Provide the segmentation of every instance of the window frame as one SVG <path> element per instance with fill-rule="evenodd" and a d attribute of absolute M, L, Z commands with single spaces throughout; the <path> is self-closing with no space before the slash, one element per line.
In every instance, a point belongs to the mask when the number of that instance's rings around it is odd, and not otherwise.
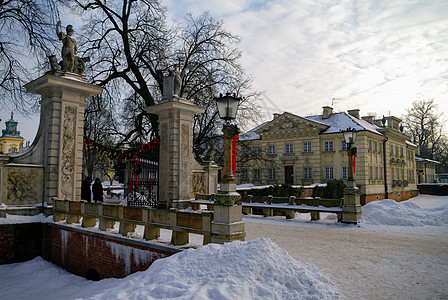
<path fill-rule="evenodd" d="M 348 166 L 342 166 L 342 180 L 348 180 Z"/>
<path fill-rule="evenodd" d="M 286 143 L 285 146 L 285 154 L 294 154 L 294 150 L 293 143 Z"/>
<path fill-rule="evenodd" d="M 334 167 L 332 166 L 326 166 L 325 169 L 325 179 L 328 180 L 333 180 L 334 178 Z"/>
<path fill-rule="evenodd" d="M 306 153 L 311 153 L 312 151 L 312 142 L 303 142 L 303 152 Z"/>
<path fill-rule="evenodd" d="M 324 152 L 334 152 L 334 146 L 333 141 L 324 141 Z"/>
<path fill-rule="evenodd" d="M 304 180 L 311 180 L 312 178 L 312 167 L 303 167 L 303 176 Z"/>

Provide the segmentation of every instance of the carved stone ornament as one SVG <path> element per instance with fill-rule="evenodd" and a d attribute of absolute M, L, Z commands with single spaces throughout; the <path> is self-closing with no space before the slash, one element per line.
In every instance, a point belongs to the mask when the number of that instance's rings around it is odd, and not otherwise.
<path fill-rule="evenodd" d="M 184 124 L 181 125 L 181 155 L 184 157 L 188 157 L 189 155 L 189 151 L 188 153 L 189 147 L 189 125 L 184 123 Z"/>
<path fill-rule="evenodd" d="M 281 128 L 285 129 L 289 129 L 294 127 L 294 125 L 292 121 L 288 121 L 290 122 L 286 122 L 282 124 Z"/>
<path fill-rule="evenodd" d="M 205 177 L 205 173 L 194 172 L 193 175 L 192 181 L 193 193 L 207 194 L 206 193 L 206 188 L 205 183 L 206 179 Z"/>
<path fill-rule="evenodd" d="M 61 192 L 64 199 L 68 198 L 73 199 L 72 194 L 74 182 L 75 156 L 75 145 L 76 123 L 76 115 L 77 109 L 73 106 L 66 106 L 64 112 L 63 132 L 62 139 L 62 162 L 60 179 L 61 185 Z"/>
<path fill-rule="evenodd" d="M 17 169 L 19 170 L 9 171 L 7 178 L 7 201 L 3 201 L 9 205 L 24 205 L 32 203 L 38 203 L 37 180 L 38 176 L 34 169 Z"/>

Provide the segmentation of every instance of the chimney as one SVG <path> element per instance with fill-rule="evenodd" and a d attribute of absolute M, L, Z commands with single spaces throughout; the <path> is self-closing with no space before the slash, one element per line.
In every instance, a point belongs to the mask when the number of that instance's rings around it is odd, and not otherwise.
<path fill-rule="evenodd" d="M 374 121 L 374 116 L 363 116 L 362 119 L 367 122 L 371 124 L 375 124 L 373 123 Z"/>
<path fill-rule="evenodd" d="M 324 106 L 323 109 L 323 113 L 322 117 L 323 119 L 327 119 L 329 116 L 333 114 L 333 108 L 329 106 Z"/>
<path fill-rule="evenodd" d="M 359 115 L 360 110 L 358 109 L 351 109 L 353 110 L 348 110 L 348 114 L 349 114 L 354 117 L 358 119 L 360 119 L 360 113 Z"/>
<path fill-rule="evenodd" d="M 281 115 L 280 114 L 280 113 L 273 113 L 274 120 Z"/>

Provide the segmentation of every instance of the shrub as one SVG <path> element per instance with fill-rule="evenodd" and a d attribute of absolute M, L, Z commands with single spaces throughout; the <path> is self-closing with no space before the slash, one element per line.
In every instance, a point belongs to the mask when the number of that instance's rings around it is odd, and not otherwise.
<path fill-rule="evenodd" d="M 343 198 L 343 196 L 344 190 L 346 186 L 343 180 L 338 180 L 334 179 L 327 182 L 327 186 L 323 187 L 316 186 L 313 191 L 313 197 L 319 197 L 325 199 L 339 199 Z"/>
<path fill-rule="evenodd" d="M 284 197 L 295 196 L 299 198 L 301 196 L 303 189 L 302 187 L 298 188 L 292 187 L 291 185 L 287 184 L 284 184 L 280 185 L 274 185 L 266 188 L 260 189 L 253 189 L 247 192 L 248 195 L 259 196 L 267 196 L 271 195 L 275 197 Z"/>

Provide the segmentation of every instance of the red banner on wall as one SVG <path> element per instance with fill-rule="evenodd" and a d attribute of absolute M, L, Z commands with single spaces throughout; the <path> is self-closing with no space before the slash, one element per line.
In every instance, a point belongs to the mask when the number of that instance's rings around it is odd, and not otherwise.
<path fill-rule="evenodd" d="M 356 152 L 353 156 L 353 173 L 355 173 L 356 159 L 357 155 Z"/>
<path fill-rule="evenodd" d="M 234 135 L 232 139 L 232 168 L 233 174 L 236 174 L 236 153 L 237 155 L 236 146 L 236 142 L 239 138 L 239 136 L 238 135 Z"/>

